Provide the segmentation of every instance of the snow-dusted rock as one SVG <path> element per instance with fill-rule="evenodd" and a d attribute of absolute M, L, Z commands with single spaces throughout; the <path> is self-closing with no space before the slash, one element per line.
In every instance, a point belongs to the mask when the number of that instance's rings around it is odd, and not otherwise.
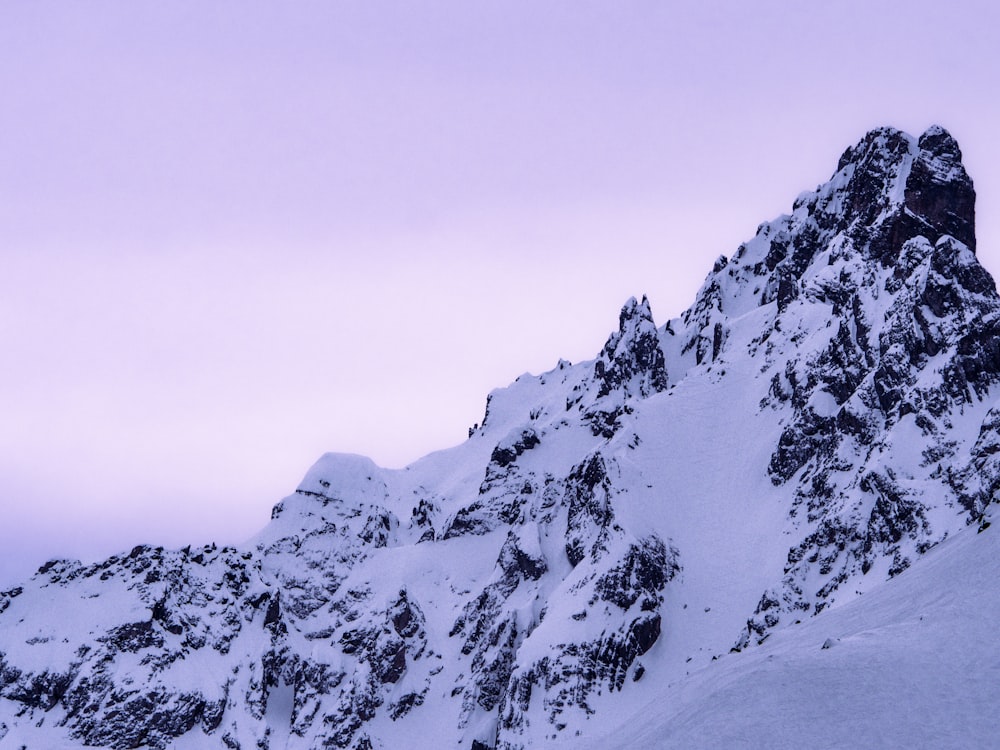
<path fill-rule="evenodd" d="M 711 675 L 742 658 L 753 664 L 771 636 L 844 607 L 903 573 L 948 537 L 991 528 L 1000 480 L 1000 303 L 992 279 L 975 257 L 974 191 L 954 138 L 936 126 L 917 138 L 883 127 L 845 152 L 829 182 L 799 196 L 790 213 L 765 224 L 729 258 L 720 256 L 688 311 L 658 329 L 646 298 L 628 300 L 596 359 L 521 378 L 489 395 L 485 419 L 462 445 L 390 472 L 359 456 L 323 455 L 258 536 L 239 549 L 137 549 L 94 566 L 53 560 L 20 587 L 0 594 L 0 743 L 13 736 L 29 747 L 72 743 L 119 748 L 338 748 L 451 747 L 516 750 L 596 735 L 629 707 L 662 694 L 695 670 Z M 825 635 L 807 647 L 826 656 L 852 652 L 840 639 Z"/>

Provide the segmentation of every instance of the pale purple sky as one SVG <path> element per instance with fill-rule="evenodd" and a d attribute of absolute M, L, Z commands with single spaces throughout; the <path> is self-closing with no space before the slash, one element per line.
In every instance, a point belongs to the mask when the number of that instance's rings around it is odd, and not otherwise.
<path fill-rule="evenodd" d="M 627 297 L 648 293 L 659 324 L 686 307 L 712 264 L 831 173 L 841 152 L 874 126 L 890 124 L 916 134 L 939 122 L 958 138 L 978 191 L 979 253 L 989 271 L 1000 274 L 1000 63 L 995 36 L 1000 14 L 990 2 L 669 3 L 659 2 L 111 2 L 59 3 L 22 0 L 0 4 L 0 479 L 0 587 L 57 555 L 92 558 L 142 543 L 237 542 L 266 524 L 272 504 L 293 489 L 309 465 L 325 450 L 363 453 L 390 467 L 459 442 L 482 414 L 486 393 L 521 374 L 596 355 Z"/>

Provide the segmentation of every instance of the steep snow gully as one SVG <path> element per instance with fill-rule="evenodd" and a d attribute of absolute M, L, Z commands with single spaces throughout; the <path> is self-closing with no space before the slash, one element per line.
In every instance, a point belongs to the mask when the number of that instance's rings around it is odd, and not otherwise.
<path fill-rule="evenodd" d="M 456 747 L 474 750 L 521 750 L 537 747 L 985 747 L 1000 737 L 989 693 L 1000 681 L 1000 661 L 991 626 L 1000 614 L 994 511 L 1000 479 L 1000 303 L 991 277 L 975 258 L 975 193 L 954 138 L 936 126 L 916 138 L 887 127 L 873 131 L 844 153 L 831 180 L 795 200 L 791 213 L 766 223 L 729 258 L 720 257 L 687 312 L 657 328 L 646 299 L 629 301 L 596 359 L 521 378 L 488 396 L 485 417 L 463 444 L 391 471 L 357 455 L 322 456 L 258 536 L 238 548 L 137 548 L 94 565 L 52 560 L 20 587 L 0 593 L 0 746 L 212 749 Z"/>

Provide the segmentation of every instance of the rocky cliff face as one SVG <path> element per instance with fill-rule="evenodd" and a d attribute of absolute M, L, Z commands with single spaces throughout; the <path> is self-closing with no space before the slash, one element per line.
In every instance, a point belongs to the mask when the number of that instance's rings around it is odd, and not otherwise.
<path fill-rule="evenodd" d="M 797 200 L 792 214 L 761 226 L 755 238 L 739 248 L 731 261 L 721 259 L 683 320 L 684 349 L 700 347 L 722 363 L 748 357 L 771 382 L 760 407 L 784 412 L 783 428 L 767 467 L 773 484 L 795 487 L 789 516 L 805 534 L 789 549 L 782 583 L 764 593 L 738 646 L 762 637 L 788 612 L 807 613 L 825 608 L 845 582 L 881 563 L 894 576 L 955 528 L 945 509 L 969 519 L 981 514 L 996 488 L 997 477 L 968 468 L 969 460 L 984 465 L 983 449 L 969 445 L 970 435 L 957 426 L 960 420 L 975 430 L 992 420 L 983 412 L 1000 372 L 997 294 L 992 279 L 974 257 L 974 188 L 962 165 L 958 145 L 947 132 L 935 126 L 916 140 L 890 128 L 874 131 L 845 153 L 831 181 Z M 775 307 L 745 349 L 720 351 L 719 345 L 752 305 Z"/>
<path fill-rule="evenodd" d="M 766 224 L 729 259 L 720 257 L 688 311 L 657 329 L 647 300 L 628 302 L 597 359 L 522 378 L 488 398 L 486 417 L 464 444 L 393 472 L 357 456 L 324 455 L 293 494 L 276 506 L 269 525 L 243 548 L 168 551 L 141 547 L 93 566 L 53 560 L 21 587 L 0 594 L 0 742 L 5 735 L 115 748 L 376 748 L 407 747 L 528 748 L 560 736 L 585 736 L 624 700 L 728 653 L 757 645 L 778 628 L 794 626 L 898 576 L 941 540 L 982 519 L 1000 484 L 997 384 L 1000 379 L 1000 299 L 975 254 L 974 191 L 952 136 L 936 126 L 917 139 L 892 129 L 877 129 L 844 153 L 830 181 L 796 199 L 791 213 Z"/>

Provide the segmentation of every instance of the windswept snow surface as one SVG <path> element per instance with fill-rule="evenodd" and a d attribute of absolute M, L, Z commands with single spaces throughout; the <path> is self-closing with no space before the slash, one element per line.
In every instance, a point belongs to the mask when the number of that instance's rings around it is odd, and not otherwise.
<path fill-rule="evenodd" d="M 824 615 L 778 631 L 751 653 L 723 655 L 718 661 L 633 698 L 629 707 L 622 706 L 594 739 L 561 741 L 551 747 L 584 750 L 644 750 L 763 748 L 775 750 L 809 748 L 996 748 L 1000 734 L 1000 715 L 996 710 L 996 692 L 1000 682 L 1000 643 L 997 638 L 1000 602 L 1000 529 L 990 529 L 978 535 L 974 526 L 943 542 L 907 573 Z"/>

